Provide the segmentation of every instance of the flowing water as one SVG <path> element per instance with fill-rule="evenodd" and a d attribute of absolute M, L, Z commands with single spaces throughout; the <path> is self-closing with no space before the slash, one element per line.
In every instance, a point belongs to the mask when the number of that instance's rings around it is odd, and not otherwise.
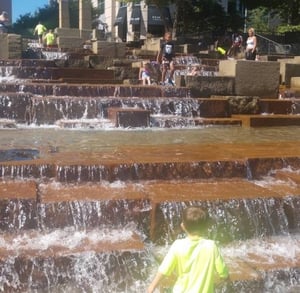
<path fill-rule="evenodd" d="M 244 262 L 251 263 L 250 278 L 237 278 L 233 286 L 219 285 L 216 292 L 274 293 L 285 293 L 300 292 L 300 272 L 297 260 L 300 254 L 300 197 L 287 195 L 282 198 L 269 198 L 239 199 L 208 201 L 163 202 L 159 204 L 158 212 L 161 225 L 159 238 L 155 245 L 149 238 L 149 213 L 152 207 L 147 199 L 139 203 L 139 217 L 129 216 L 136 207 L 136 201 L 115 201 L 79 200 L 50 203 L 39 202 L 33 207 L 21 200 L 11 200 L 4 208 L 0 207 L 8 224 L 6 228 L 10 233 L 6 233 L 4 228 L 0 236 L 0 292 L 61 293 L 91 292 L 96 293 L 136 293 L 145 292 L 156 271 L 160 261 L 174 239 L 175 235 L 184 236 L 180 233 L 178 216 L 184 207 L 192 204 L 201 205 L 208 210 L 211 220 L 208 230 L 208 236 L 219 242 L 224 257 L 231 265 L 237 275 L 243 275 Z M 111 150 L 121 146 L 198 145 L 230 144 L 271 143 L 275 145 L 280 143 L 300 141 L 300 127 L 290 127 L 247 128 L 236 126 L 184 127 L 164 128 L 123 129 L 108 127 L 97 129 L 86 129 L 78 126 L 73 129 L 65 129 L 52 125 L 19 125 L 15 128 L 0 128 L 0 161 L 27 160 L 38 158 L 45 158 L 52 153 L 71 153 L 75 152 L 88 153 Z M 136 234 L 143 242 L 145 247 L 103 252 L 103 239 L 110 244 L 133 241 Z M 34 213 L 39 213 L 38 226 L 34 229 L 23 229 L 28 215 L 34 217 Z M 19 82 L 14 79 L 13 68 L 6 67 L 1 79 L 2 83 Z M 278 181 L 271 177 L 267 177 L 254 183 L 260 186 L 276 185 Z M 122 190 L 129 183 L 121 182 L 104 182 L 108 187 Z M 67 227 L 60 227 L 59 222 L 65 216 L 71 224 Z M 63 183 L 52 182 L 52 188 L 59 190 L 63 188 Z M 135 189 L 143 189 L 143 182 L 138 182 Z M 42 182 L 38 187 L 41 191 L 45 186 L 49 182 Z M 282 267 L 275 267 L 278 263 L 287 264 Z M 27 209 L 32 209 L 32 214 L 26 213 Z M 195 60 L 188 60 L 189 64 L 195 63 Z M 109 125 L 104 120 L 100 125 Z M 262 266 L 267 270 L 255 269 Z M 49 214 L 53 217 L 49 224 Z"/>
<path fill-rule="evenodd" d="M 232 126 L 212 127 L 204 127 L 181 129 L 163 129 L 159 128 L 127 130 L 115 129 L 94 130 L 76 129 L 62 129 L 55 127 L 24 127 L 13 129 L 1 129 L 0 149 L 23 148 L 32 148 L 43 149 L 48 147 L 63 151 L 89 151 L 101 150 L 118 146 L 143 145 L 184 144 L 242 143 L 275 142 L 296 141 L 300 140 L 300 128 L 296 126 L 283 127 L 251 128 L 245 128 Z"/>
<path fill-rule="evenodd" d="M 159 262 L 173 240 L 173 235 L 178 233 L 179 222 L 177 216 L 186 205 L 193 204 L 204 206 L 209 212 L 214 221 L 210 227 L 208 236 L 217 240 L 227 261 L 236 258 L 251 262 L 254 254 L 264 255 L 265 266 L 271 266 L 278 259 L 292 262 L 295 255 L 299 254 L 299 223 L 294 227 L 292 235 L 285 209 L 286 205 L 292 206 L 295 215 L 300 212 L 299 197 L 291 198 L 287 196 L 284 200 L 264 199 L 195 202 L 181 203 L 164 203 L 159 206 L 166 227 L 161 236 L 160 244 L 154 245 L 143 232 L 149 223 L 143 219 L 142 228 L 130 221 L 120 218 L 119 229 L 110 229 L 105 225 L 96 229 L 87 226 L 92 213 L 96 213 L 100 219 L 105 209 L 99 202 L 72 202 L 69 207 L 73 218 L 73 227 L 48 230 L 44 227 L 41 232 L 25 232 L 13 234 L 11 238 L 0 238 L 0 249 L 11 250 L 11 256 L 2 267 L 3 272 L 0 277 L 0 291 L 5 292 L 5 284 L 17 288 L 22 288 L 22 275 L 15 273 L 15 257 L 25 252 L 42 255 L 55 247 L 63 251 L 67 250 L 78 251 L 69 255 L 58 251 L 65 262 L 72 263 L 71 269 L 58 265 L 59 260 L 50 257 L 43 260 L 36 256 L 18 262 L 23 271 L 31 271 L 32 278 L 38 274 L 42 275 L 47 287 L 39 290 L 37 283 L 32 283 L 30 292 L 126 292 L 130 293 L 144 292 L 157 269 Z M 184 129 L 132 129 L 128 130 L 114 129 L 93 130 L 77 129 L 69 130 L 52 127 L 23 127 L 15 129 L 1 129 L 0 150 L 27 149 L 41 150 L 40 156 L 46 156 L 46 152 L 70 152 L 74 151 L 89 152 L 110 149 L 122 145 L 200 144 L 227 143 L 274 142 L 274 143 L 300 140 L 300 127 L 243 128 L 239 127 L 203 127 Z M 288 269 L 270 270 L 266 273 L 261 272 L 259 277 L 263 280 L 263 286 L 258 282 L 249 282 L 237 281 L 231 289 L 225 286 L 218 287 L 216 292 L 284 292 L 298 292 L 300 272 L 296 265 Z M 138 233 L 145 243 L 145 249 L 128 252 L 98 253 L 92 249 L 81 249 L 84 242 L 96 244 L 103 237 L 111 243 L 131 239 L 132 231 Z M 117 214 L 123 209 L 131 209 L 124 203 L 115 209 Z M 268 184 L 274 179 L 267 178 L 256 183 L 261 185 Z M 40 225 L 43 227 L 43 204 L 40 208 L 42 217 Z M 143 208 L 146 212 L 150 210 L 150 206 L 146 203 Z M 14 222 L 23 222 L 21 217 Z"/>

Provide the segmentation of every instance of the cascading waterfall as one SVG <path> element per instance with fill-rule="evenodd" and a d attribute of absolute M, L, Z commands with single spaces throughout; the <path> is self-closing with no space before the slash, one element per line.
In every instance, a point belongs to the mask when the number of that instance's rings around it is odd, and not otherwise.
<path fill-rule="evenodd" d="M 191 200 L 187 197 L 167 199 L 159 188 L 147 189 L 147 185 L 156 184 L 156 180 L 168 181 L 173 186 L 172 180 L 225 179 L 237 176 L 260 186 L 268 185 L 272 179 L 252 181 L 255 176 L 248 160 L 236 160 L 228 155 L 224 161 L 213 160 L 219 149 L 213 147 L 216 141 L 230 144 L 253 141 L 256 137 L 255 131 L 238 129 L 236 137 L 231 136 L 224 126 L 211 132 L 203 128 L 194 129 L 195 123 L 192 118 L 200 113 L 200 102 L 186 91 L 184 98 L 180 97 L 180 88 L 164 88 L 164 97 L 134 97 L 136 92 L 133 86 L 127 90 L 128 96 L 122 98 L 122 86 L 96 88 L 46 83 L 18 84 L 13 83 L 6 89 L 19 91 L 18 97 L 2 94 L 0 99 L 4 117 L 17 120 L 19 129 L 3 130 L 0 143 L 3 149 L 23 147 L 32 151 L 31 157 L 21 157 L 19 161 L 32 160 L 24 163 L 18 162 L 15 153 L 11 163 L 7 161 L 0 165 L 0 173 L 2 185 L 0 251 L 0 292 L 57 293 L 79 292 L 130 293 L 144 292 L 155 273 L 160 261 L 175 238 L 183 236 L 178 216 L 184 207 L 193 204 L 200 205 L 209 211 L 210 219 L 207 236 L 219 242 L 224 256 L 234 271 L 233 275 L 242 274 L 246 262 L 250 276 L 237 277 L 231 285 L 234 292 L 279 292 L 287 293 L 299 289 L 299 265 L 295 262 L 299 258 L 300 200 L 299 196 L 265 197 L 255 194 L 250 198 L 215 199 Z M 105 124 L 98 124 L 101 131 L 64 131 L 55 127 L 52 131 L 47 128 L 58 120 L 100 120 L 107 117 L 108 107 L 141 108 L 151 111 L 151 125 L 154 129 L 138 132 L 112 129 Z M 210 144 L 210 159 L 200 158 L 184 161 L 185 155 L 179 147 L 186 144 L 198 144 L 190 151 L 198 154 L 202 143 Z M 140 161 L 135 159 L 133 149 L 128 148 L 123 162 L 120 154 L 125 147 L 134 145 L 138 148 L 147 144 L 156 149 L 155 157 L 148 156 L 147 149 L 138 153 Z M 297 137 L 297 128 L 288 132 L 284 129 L 279 133 L 268 131 L 268 139 L 272 138 L 274 143 L 279 139 L 290 141 L 292 136 Z M 29 126 L 24 127 L 24 109 L 27 103 L 32 115 Z M 209 71 L 202 63 L 201 76 L 215 76 L 217 72 Z M 181 58 L 179 64 L 197 64 L 200 60 Z M 171 144 L 178 146 L 173 159 L 168 153 Z M 172 134 L 154 127 L 177 128 Z M 226 284 L 218 287 L 216 292 L 229 292 Z M 161 152 L 157 145 L 168 145 L 167 151 Z M 96 153 L 104 150 L 103 156 L 96 159 Z M 13 73 L 10 68 L 2 75 L 9 76 Z M 262 132 L 261 142 L 266 140 L 266 133 Z M 4 184 L 11 180 L 11 189 Z M 25 185 L 15 185 L 19 179 Z M 13 108 L 16 102 L 21 102 L 20 106 Z M 151 226 L 154 217 L 157 226 Z M 175 73 L 186 75 L 186 71 Z M 179 132 L 180 128 L 185 128 L 185 132 Z M 25 197 L 15 199 L 18 194 Z M 37 146 L 42 152 L 34 151 Z M 79 156 L 86 152 L 84 159 Z"/>

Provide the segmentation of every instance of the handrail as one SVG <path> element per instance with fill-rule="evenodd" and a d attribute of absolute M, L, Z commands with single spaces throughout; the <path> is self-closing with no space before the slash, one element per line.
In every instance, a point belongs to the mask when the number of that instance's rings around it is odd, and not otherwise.
<path fill-rule="evenodd" d="M 268 55 L 270 54 L 271 48 L 270 44 L 273 44 L 275 48 L 279 49 L 277 50 L 284 49 L 280 51 L 283 51 L 285 55 L 289 53 L 291 50 L 291 45 L 289 44 L 281 44 L 270 39 L 261 35 L 256 33 L 256 36 L 265 40 L 268 42 Z"/>

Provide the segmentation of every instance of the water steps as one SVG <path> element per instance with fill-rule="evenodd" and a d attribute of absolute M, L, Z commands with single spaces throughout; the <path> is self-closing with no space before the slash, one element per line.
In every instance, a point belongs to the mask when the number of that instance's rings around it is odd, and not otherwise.
<path fill-rule="evenodd" d="M 89 292 L 96 288 L 104 292 L 143 292 L 158 264 L 153 253 L 153 246 L 168 246 L 180 232 L 180 220 L 176 217 L 186 205 L 195 204 L 205 207 L 211 216 L 209 235 L 221 243 L 225 258 L 228 263 L 236 292 L 263 292 L 272 277 L 283 274 L 287 283 L 299 275 L 299 223 L 300 198 L 298 170 L 300 166 L 299 142 L 296 137 L 294 141 L 275 141 L 263 143 L 205 143 L 190 144 L 178 143 L 162 145 L 107 145 L 101 149 L 81 151 L 71 144 L 65 148 L 65 144 L 38 146 L 36 157 L 0 162 L 0 227 L 1 231 L 0 268 L 0 292 Z M 10 78 L 16 67 L 23 67 L 20 72 L 24 78 L 0 84 L 1 117 L 7 119 L 2 125 L 35 123 L 37 127 L 47 124 L 53 125 L 58 121 L 63 125 L 76 125 L 76 121 L 85 118 L 87 123 L 82 127 L 93 127 L 90 120 L 96 118 L 105 119 L 108 107 L 137 107 L 150 110 L 155 114 L 171 115 L 164 127 L 172 126 L 176 115 L 182 119 L 193 119 L 199 126 L 214 125 L 225 125 L 238 126 L 255 118 L 250 115 L 234 118 L 225 98 L 191 98 L 188 88 L 108 84 L 102 85 L 83 83 L 74 75 L 60 76 L 60 83 L 52 82 L 48 73 L 59 74 L 59 68 L 44 70 L 41 62 L 33 66 L 28 62 L 24 66 L 4 68 L 4 74 Z M 272 117 L 277 125 L 284 124 L 296 111 L 298 102 L 294 99 L 260 99 L 258 113 Z M 34 76 L 34 66 L 39 75 Z M 7 121 L 13 117 L 14 124 Z M 5 147 L 9 151 L 9 140 Z"/>
<path fill-rule="evenodd" d="M 39 154 L 34 160 L 28 160 L 0 162 L 0 178 L 10 178 L 19 177 L 23 179 L 30 178 L 53 178 L 59 182 L 99 182 L 106 181 L 111 182 L 119 180 L 124 181 L 151 180 L 199 179 L 222 178 L 245 178 L 249 176 L 254 179 L 267 175 L 271 170 L 284 168 L 288 166 L 295 169 L 299 168 L 300 160 L 300 152 L 297 141 L 289 141 L 285 142 L 247 144 L 241 143 L 202 144 L 184 145 L 186 144 L 135 146 L 121 146 L 107 147 L 100 151 L 86 152 L 56 150 L 49 147 L 40 147 Z"/>
<path fill-rule="evenodd" d="M 105 205 L 110 212 L 121 219 L 125 230 L 97 229 L 89 227 L 72 231 L 74 224 L 63 223 L 61 230 L 45 224 L 42 231 L 27 229 L 22 232 L 1 232 L 2 246 L 0 252 L 1 266 L 7 270 L 8 264 L 13 265 L 22 277 L 23 282 L 17 286 L 27 288 L 30 279 L 30 284 L 40 289 L 47 287 L 47 282 L 41 282 L 41 278 L 49 273 L 45 267 L 56 262 L 56 274 L 60 275 L 63 271 L 72 273 L 75 265 L 74 258 L 81 254 L 85 255 L 91 253 L 97 257 L 107 259 L 107 253 L 117 253 L 119 258 L 126 258 L 126 252 L 135 253 L 139 251 L 145 258 L 149 256 L 139 235 L 129 229 L 135 228 L 125 221 L 123 215 L 124 211 L 131 214 L 125 216 L 136 223 L 147 214 L 155 221 L 155 205 L 173 202 L 231 201 L 264 198 L 285 198 L 287 189 L 278 188 L 278 184 L 274 185 L 264 183 L 263 187 L 256 182 L 235 179 L 227 181 L 195 181 L 187 182 L 173 181 L 167 182 L 163 181 L 131 183 L 124 184 L 120 183 L 106 184 L 102 186 L 95 184 L 74 185 L 70 184 L 46 183 L 38 184 L 33 181 L 19 181 L 0 182 L 0 194 L 5 194 L 6 199 L 30 200 L 37 201 L 39 205 L 50 205 L 55 202 L 59 203 L 62 214 L 66 212 L 62 207 L 64 202 L 77 201 L 83 201 L 87 204 L 91 201 L 106 201 L 113 202 L 125 199 L 129 201 L 123 206 L 123 211 L 118 205 L 112 204 Z M 240 282 L 245 283 L 253 282 L 262 283 L 267 274 L 273 272 L 289 271 L 300 268 L 300 261 L 299 238 L 282 236 L 267 236 L 263 239 L 250 239 L 242 241 L 234 241 L 222 247 L 224 251 L 224 257 L 229 266 L 231 279 L 237 288 Z M 299 186 L 288 184 L 289 188 L 289 196 L 299 196 Z M 55 222 L 54 217 L 62 218 L 57 209 L 53 214 L 53 218 L 49 217 L 51 223 Z M 70 282 L 66 274 L 60 277 L 62 284 Z M 295 182 L 300 179 L 300 175 L 289 176 L 289 170 L 286 176 L 295 178 Z M 284 247 L 290 247 L 291 256 L 286 254 Z M 5 287 L 13 292 L 15 292 L 13 288 Z M 42 209 L 45 217 L 46 208 Z M 278 173 L 285 174 L 285 170 Z M 107 214 L 102 218 L 109 218 Z M 78 235 L 75 239 L 71 235 Z M 0 205 L 3 206 L 3 198 Z M 129 200 L 135 200 L 133 204 Z M 141 200 L 147 202 L 141 204 Z M 163 223 L 159 221 L 160 227 Z"/>
<path fill-rule="evenodd" d="M 251 181 L 244 179 L 230 179 L 224 180 L 193 180 L 187 181 L 177 180 L 166 181 L 158 180 L 145 182 L 141 181 L 135 183 L 129 182 L 70 184 L 54 182 L 48 182 L 38 183 L 33 180 L 22 181 L 18 180 L 9 180 L 0 183 L 0 192 L 1 196 L 0 205 L 2 211 L 1 218 L 1 229 L 10 230 L 13 222 L 15 229 L 30 229 L 40 227 L 45 229 L 61 228 L 75 225 L 80 228 L 92 227 L 96 225 L 108 225 L 114 222 L 115 226 L 122 226 L 134 221 L 139 222 L 142 218 L 149 224 L 149 236 L 152 240 L 158 238 L 158 227 L 168 224 L 157 212 L 163 204 L 167 203 L 171 205 L 193 201 L 207 204 L 215 202 L 221 206 L 229 205 L 233 212 L 235 207 L 240 207 L 240 212 L 236 213 L 237 221 L 243 222 L 242 217 L 249 217 L 247 209 L 252 206 L 258 210 L 263 200 L 270 202 L 274 208 L 279 206 L 287 218 L 287 224 L 294 228 L 297 219 L 296 212 L 299 207 L 300 188 L 295 181 L 290 180 L 275 184 L 270 181 Z M 293 178 L 299 181 L 300 175 L 294 174 Z M 23 218 L 19 218 L 18 213 L 23 214 Z M 275 215 L 273 220 L 282 215 Z M 73 213 L 79 213 L 75 218 Z M 253 220 L 248 219 L 248 224 Z M 295 211 L 291 212 L 291 206 Z"/>

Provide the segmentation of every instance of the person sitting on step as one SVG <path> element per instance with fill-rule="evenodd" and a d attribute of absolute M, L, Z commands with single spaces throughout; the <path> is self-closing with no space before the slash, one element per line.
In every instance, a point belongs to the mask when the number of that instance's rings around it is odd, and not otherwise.
<path fill-rule="evenodd" d="M 141 80 L 143 85 L 151 85 L 151 64 L 149 62 L 145 61 L 142 62 L 142 67 L 140 68 L 139 75 L 139 80 Z"/>

